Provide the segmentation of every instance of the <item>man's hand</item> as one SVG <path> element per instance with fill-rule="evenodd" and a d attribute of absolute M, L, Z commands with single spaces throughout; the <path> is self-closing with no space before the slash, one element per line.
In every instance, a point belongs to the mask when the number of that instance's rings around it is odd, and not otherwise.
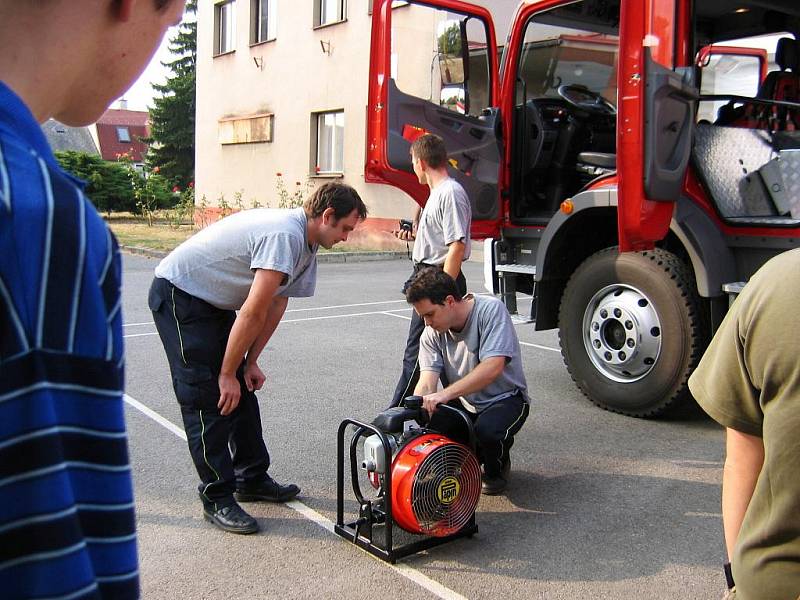
<path fill-rule="evenodd" d="M 392 230 L 392 234 L 399 239 L 405 241 L 415 241 L 415 233 L 412 231 L 397 229 L 399 230 Z"/>
<path fill-rule="evenodd" d="M 432 416 L 436 410 L 439 404 L 450 402 L 450 396 L 441 391 L 429 394 L 423 396 L 423 407 L 430 417 Z"/>
<path fill-rule="evenodd" d="M 264 374 L 255 362 L 251 363 L 247 363 L 244 370 L 244 380 L 248 390 L 252 392 L 259 390 L 262 388 L 265 382 L 266 378 Z"/>
<path fill-rule="evenodd" d="M 238 405 L 240 400 L 241 391 L 239 382 L 235 375 L 230 375 L 220 374 L 218 378 L 218 382 L 220 393 L 220 399 L 218 403 L 218 407 L 222 416 L 226 416 L 232 413 Z"/>

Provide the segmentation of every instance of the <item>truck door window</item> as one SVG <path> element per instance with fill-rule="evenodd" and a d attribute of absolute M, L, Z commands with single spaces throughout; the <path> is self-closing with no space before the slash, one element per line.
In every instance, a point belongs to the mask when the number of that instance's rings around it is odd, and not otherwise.
<path fill-rule="evenodd" d="M 523 91 L 527 93 L 527 99 L 546 97 L 557 98 L 560 85 L 581 85 L 616 104 L 616 71 L 618 51 L 618 6 L 616 13 L 609 10 L 610 2 L 587 1 L 575 3 L 564 7 L 536 15 L 527 23 L 519 64 L 519 76 L 525 83 L 524 89 L 518 85 L 517 104 L 521 104 Z"/>
<path fill-rule="evenodd" d="M 407 9 L 392 12 L 392 76 L 401 91 L 458 113 L 479 116 L 489 105 L 491 76 L 487 48 L 486 26 L 481 20 L 456 13 L 411 3 Z"/>

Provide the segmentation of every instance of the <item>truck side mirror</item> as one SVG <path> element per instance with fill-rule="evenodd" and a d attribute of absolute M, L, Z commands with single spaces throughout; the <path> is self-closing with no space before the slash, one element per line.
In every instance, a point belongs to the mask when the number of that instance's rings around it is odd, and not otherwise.
<path fill-rule="evenodd" d="M 469 113 L 469 92 L 468 88 L 469 74 L 469 63 L 470 57 L 467 30 L 467 18 L 458 21 L 454 20 L 445 21 L 445 25 L 438 39 L 438 55 L 441 90 L 441 104 L 463 113 Z"/>
<path fill-rule="evenodd" d="M 465 62 L 463 56 L 463 49 L 467 44 L 466 38 L 462 34 L 462 29 L 457 21 L 445 21 L 449 23 L 438 37 L 438 57 L 441 82 L 442 87 L 458 85 L 465 83 Z"/>

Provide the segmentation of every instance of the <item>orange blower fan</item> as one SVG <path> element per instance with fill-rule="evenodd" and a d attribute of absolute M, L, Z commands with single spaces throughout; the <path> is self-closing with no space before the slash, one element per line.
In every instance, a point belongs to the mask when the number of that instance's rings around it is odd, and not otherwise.
<path fill-rule="evenodd" d="M 475 452 L 475 437 L 470 419 L 456 408 L 440 404 L 438 410 L 454 412 L 462 418 L 469 443 L 465 445 L 452 440 L 425 424 L 420 397 L 412 396 L 405 399 L 401 406 L 387 409 L 369 424 L 347 419 L 339 426 L 337 472 L 337 512 L 336 533 L 375 555 L 392 563 L 403 557 L 461 537 L 470 537 L 477 532 L 474 516 L 481 490 L 481 471 Z M 353 491 L 359 506 L 358 519 L 349 523 L 344 522 L 345 431 L 351 426 L 356 429 L 349 443 L 350 475 Z M 393 544 L 393 529 L 395 525 L 408 532 L 426 537 L 401 545 Z M 369 497 L 362 491 L 359 479 L 359 468 L 365 471 L 373 489 Z M 357 461 L 358 445 L 363 438 L 361 462 Z"/>

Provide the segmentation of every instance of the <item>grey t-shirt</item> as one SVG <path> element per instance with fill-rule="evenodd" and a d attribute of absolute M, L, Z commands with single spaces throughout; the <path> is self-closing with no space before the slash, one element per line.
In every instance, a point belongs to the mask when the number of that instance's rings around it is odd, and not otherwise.
<path fill-rule="evenodd" d="M 465 245 L 464 261 L 469 258 L 471 249 L 470 239 L 471 209 L 468 197 L 462 186 L 451 177 L 440 182 L 431 192 L 428 200 L 421 214 L 413 250 L 412 259 L 417 263 L 421 262 L 432 265 L 443 265 L 448 252 L 448 245 L 457 241 L 463 241 Z"/>
<path fill-rule="evenodd" d="M 286 275 L 276 295 L 291 297 L 313 296 L 316 280 L 316 258 L 317 246 L 309 247 L 307 236 L 307 218 L 303 208 L 291 209 L 255 209 L 238 212 L 205 228 L 180 245 L 158 264 L 154 275 L 168 280 L 178 288 L 219 308 L 227 310 L 239 310 L 248 296 L 257 269 L 274 270 Z"/>
<path fill-rule="evenodd" d="M 444 333 L 439 333 L 429 326 L 425 328 L 420 339 L 419 363 L 421 371 L 445 372 L 450 382 L 455 382 L 468 374 L 481 362 L 491 357 L 500 356 L 506 357 L 505 368 L 495 380 L 482 390 L 465 397 L 468 410 L 472 407 L 479 412 L 496 402 L 519 392 L 527 399 L 527 386 L 522 366 L 519 342 L 508 311 L 499 299 L 487 296 L 474 296 L 469 294 L 462 301 L 474 300 L 474 304 L 463 329 L 459 332 L 449 330 Z"/>

